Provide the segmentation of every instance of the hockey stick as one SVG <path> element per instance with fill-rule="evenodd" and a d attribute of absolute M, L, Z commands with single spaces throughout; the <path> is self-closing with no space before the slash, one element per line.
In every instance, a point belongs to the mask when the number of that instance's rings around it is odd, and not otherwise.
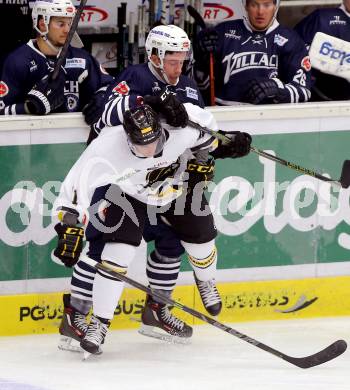
<path fill-rule="evenodd" d="M 244 334 L 214 319 L 176 301 L 128 277 L 117 272 L 112 265 L 103 262 L 101 263 L 96 263 L 94 267 L 108 274 L 158 299 L 164 303 L 175 307 L 193 316 L 240 339 L 280 358 L 296 366 L 304 369 L 316 366 L 322 364 L 335 358 L 344 353 L 347 348 L 347 343 L 343 340 L 338 340 L 322 350 L 310 356 L 296 358 L 285 354 L 267 345 Z"/>
<path fill-rule="evenodd" d="M 51 78 L 54 80 L 56 79 L 59 73 L 60 69 L 64 62 L 66 58 L 69 46 L 76 31 L 82 13 L 85 6 L 87 2 L 87 0 L 80 0 L 80 3 L 72 22 L 67 38 L 62 48 L 57 61 L 54 68 Z"/>
<path fill-rule="evenodd" d="M 128 65 L 132 65 L 134 62 L 134 53 L 135 33 L 135 13 L 133 12 L 129 12 L 129 22 L 128 47 Z"/>
<path fill-rule="evenodd" d="M 209 73 L 210 83 L 210 100 L 211 106 L 215 106 L 215 87 L 214 66 L 214 61 L 213 52 L 210 52 L 210 69 Z M 206 25 L 204 20 L 197 10 L 192 6 L 188 4 L 187 9 L 188 13 L 189 13 L 198 25 L 199 26 L 203 29 L 205 29 Z"/>
<path fill-rule="evenodd" d="M 339 180 L 335 180 L 322 175 L 310 169 L 301 166 L 283 159 L 277 156 L 272 155 L 257 148 L 253 146 L 251 146 L 250 150 L 255 153 L 270 160 L 274 161 L 282 165 L 306 175 L 311 176 L 323 181 L 332 183 L 345 189 L 349 188 L 350 184 L 350 160 L 345 160 L 342 167 L 341 176 Z M 188 125 L 213 136 L 214 137 L 220 140 L 226 145 L 230 141 L 228 137 L 215 131 L 202 126 L 195 122 L 189 120 Z"/>

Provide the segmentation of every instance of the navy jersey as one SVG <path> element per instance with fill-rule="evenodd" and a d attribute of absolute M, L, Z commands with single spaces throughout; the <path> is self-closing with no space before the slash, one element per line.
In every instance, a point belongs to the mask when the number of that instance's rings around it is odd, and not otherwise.
<path fill-rule="evenodd" d="M 308 47 L 310 46 L 316 33 L 321 32 L 349 42 L 350 42 L 350 14 L 346 12 L 346 11 L 343 5 L 338 8 L 328 8 L 316 10 L 299 22 L 295 28 L 305 42 Z M 350 99 L 350 84 L 345 79 L 331 75 L 325 74 L 313 68 L 312 73 L 315 80 L 315 87 L 312 96 L 314 100 L 346 100 Z"/>
<path fill-rule="evenodd" d="M 289 93 L 289 102 L 295 103 L 309 101 L 311 81 L 309 57 L 303 41 L 299 37 L 297 33 L 291 29 L 281 26 L 276 20 L 266 32 L 253 32 L 243 20 L 234 20 L 218 24 L 215 28 L 219 36 L 218 45 L 214 55 L 215 59 L 215 89 L 216 103 L 229 106 L 235 102 L 246 102 L 247 82 L 253 79 L 258 80 L 276 78 L 282 82 Z M 196 75 L 200 88 L 208 89 L 208 61 L 197 61 L 197 68 Z"/>
<path fill-rule="evenodd" d="M 97 125 L 97 129 L 101 129 L 105 126 L 115 126 L 123 123 L 123 113 L 130 108 L 135 107 L 138 103 L 138 97 L 148 95 L 158 95 L 166 86 L 175 93 L 178 100 L 183 103 L 190 103 L 204 108 L 204 103 L 195 81 L 184 75 L 180 75 L 179 80 L 176 86 L 170 86 L 164 82 L 152 67 L 150 63 L 132 65 L 127 68 L 119 75 L 114 83 L 109 88 L 106 93 L 107 99 L 104 111 L 100 120 Z"/>
<path fill-rule="evenodd" d="M 25 114 L 24 103 L 26 96 L 33 86 L 54 68 L 56 57 L 46 57 L 35 45 L 35 41 L 31 41 L 20 47 L 10 54 L 5 61 L 0 83 L 0 112 L 6 115 L 21 114 Z M 113 82 L 113 77 L 107 74 L 93 57 L 83 49 L 69 47 L 66 60 L 64 67 L 66 71 L 66 80 L 64 92 L 65 98 L 64 104 L 55 112 L 72 112 L 81 111 L 82 107 L 90 100 L 94 92 L 102 86 Z"/>

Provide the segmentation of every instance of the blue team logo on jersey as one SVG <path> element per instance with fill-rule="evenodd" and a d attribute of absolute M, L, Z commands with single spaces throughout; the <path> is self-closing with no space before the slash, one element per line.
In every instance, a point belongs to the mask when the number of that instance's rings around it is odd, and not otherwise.
<path fill-rule="evenodd" d="M 77 110 L 79 99 L 79 97 L 73 94 L 68 94 L 65 96 L 66 100 L 66 108 L 68 112 L 74 112 Z"/>
<path fill-rule="evenodd" d="M 279 46 L 283 47 L 288 41 L 288 39 L 284 37 L 279 34 L 275 34 L 274 39 L 274 43 L 275 43 Z"/>
<path fill-rule="evenodd" d="M 190 87 L 186 87 L 186 96 L 189 98 L 196 100 L 198 100 L 198 92 L 194 89 Z"/>

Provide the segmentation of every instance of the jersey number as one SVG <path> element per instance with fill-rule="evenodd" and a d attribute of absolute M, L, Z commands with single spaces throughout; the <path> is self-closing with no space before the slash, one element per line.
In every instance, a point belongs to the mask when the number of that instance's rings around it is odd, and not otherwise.
<path fill-rule="evenodd" d="M 303 70 L 301 69 L 299 69 L 296 73 L 296 74 L 293 79 L 293 81 L 305 87 L 306 85 L 306 76 Z"/>

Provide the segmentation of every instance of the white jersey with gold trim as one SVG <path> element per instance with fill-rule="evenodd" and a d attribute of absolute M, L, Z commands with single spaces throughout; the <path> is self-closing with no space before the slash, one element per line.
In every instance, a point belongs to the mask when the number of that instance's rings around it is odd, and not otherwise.
<path fill-rule="evenodd" d="M 212 152 L 217 146 L 217 139 L 207 134 L 201 133 L 192 127 L 174 128 L 162 122 L 167 135 L 167 139 L 162 152 L 158 156 L 150 158 L 141 158 L 134 155 L 130 150 L 123 126 L 105 128 L 98 138 L 93 141 L 70 170 L 62 185 L 60 195 L 56 203 L 60 206 L 75 207 L 73 199 L 77 201 L 77 205 L 85 209 L 90 205 L 92 196 L 96 188 L 111 184 L 116 184 L 127 194 L 146 204 L 161 206 L 169 203 L 181 195 L 183 188 L 183 175 L 185 171 L 187 159 L 192 154 L 192 149 L 196 151 L 206 149 Z M 217 131 L 217 124 L 212 114 L 208 111 L 190 103 L 185 103 L 190 120 Z M 162 169 L 170 167 L 167 175 L 161 175 Z"/>

